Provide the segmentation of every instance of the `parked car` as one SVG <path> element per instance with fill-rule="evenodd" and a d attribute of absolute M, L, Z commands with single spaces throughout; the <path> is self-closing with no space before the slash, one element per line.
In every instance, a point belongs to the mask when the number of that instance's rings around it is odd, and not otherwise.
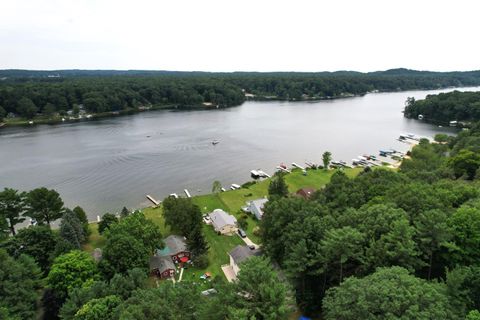
<path fill-rule="evenodd" d="M 238 235 L 239 233 L 240 237 L 245 238 L 247 236 L 245 231 L 244 230 L 239 228 L 238 231 Z"/>

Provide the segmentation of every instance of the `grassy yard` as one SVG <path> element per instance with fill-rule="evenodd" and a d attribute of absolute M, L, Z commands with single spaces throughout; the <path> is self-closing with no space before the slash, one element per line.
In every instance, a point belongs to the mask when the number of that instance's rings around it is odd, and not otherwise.
<path fill-rule="evenodd" d="M 215 194 L 204 195 L 193 197 L 192 201 L 200 207 L 202 213 L 208 213 L 218 208 L 222 209 L 234 215 L 238 219 L 244 214 L 240 210 L 250 200 L 266 197 L 268 194 L 269 179 L 258 182 L 247 188 Z M 203 230 L 210 248 L 208 256 L 210 265 L 204 269 L 192 268 L 185 270 L 184 279 L 195 279 L 205 272 L 211 272 L 214 277 L 219 276 L 223 277 L 221 266 L 229 263 L 228 252 L 238 245 L 245 244 L 238 235 L 230 236 L 218 236 L 210 225 L 204 225 Z M 289 187 L 290 192 L 295 193 L 299 188 L 310 187 L 318 189 L 328 183 L 335 170 L 308 170 L 306 176 L 299 170 L 295 170 L 291 173 L 286 175 L 285 179 Z M 152 220 L 160 228 L 162 235 L 167 236 L 173 233 L 170 228 L 165 226 L 162 207 L 156 208 L 146 208 L 142 210 L 147 218 Z M 88 242 L 84 245 L 83 249 L 88 252 L 92 252 L 95 248 L 104 246 L 105 240 L 102 236 L 98 234 L 97 223 L 90 224 L 91 234 Z M 258 224 L 258 221 L 249 214 L 248 223 L 248 227 L 246 231 L 249 238 L 256 243 L 260 243 L 260 239 L 252 233 L 254 229 Z M 363 169 L 360 168 L 356 169 L 346 169 L 345 172 L 350 178 L 355 176 Z"/>
<path fill-rule="evenodd" d="M 99 234 L 98 229 L 98 223 L 90 223 L 89 226 L 90 231 L 90 235 L 88 241 L 88 242 L 83 245 L 83 250 L 88 252 L 91 253 L 93 252 L 95 248 L 101 248 L 104 246 L 105 242 L 105 238 Z"/>
<path fill-rule="evenodd" d="M 164 237 L 168 236 L 172 234 L 172 232 L 168 226 L 165 226 L 165 223 L 163 215 L 163 206 L 162 208 L 161 206 L 156 208 L 152 207 L 145 208 L 141 210 L 145 215 L 145 217 L 151 220 L 158 226 L 159 226 L 161 232 Z"/>
<path fill-rule="evenodd" d="M 238 245 L 244 244 L 240 237 L 235 235 L 231 236 L 219 235 L 216 233 L 211 225 L 204 225 L 203 229 L 206 238 L 209 245 L 209 252 L 208 254 L 210 266 L 206 268 L 201 270 L 197 270 L 201 273 L 199 275 L 207 271 L 212 273 L 213 278 L 214 277 L 219 275 L 223 277 L 223 273 L 221 269 L 221 266 L 229 263 L 229 258 L 228 254 L 232 249 Z"/>

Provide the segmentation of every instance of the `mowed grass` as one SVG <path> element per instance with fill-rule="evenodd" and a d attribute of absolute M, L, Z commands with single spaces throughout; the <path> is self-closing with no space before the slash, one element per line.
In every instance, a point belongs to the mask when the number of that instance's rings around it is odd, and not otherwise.
<path fill-rule="evenodd" d="M 229 258 L 228 254 L 232 249 L 238 245 L 243 245 L 244 243 L 239 236 L 235 235 L 230 236 L 220 235 L 216 233 L 211 225 L 204 225 L 203 230 L 207 241 L 209 246 L 208 256 L 209 260 L 209 265 L 206 269 L 199 270 L 202 274 L 207 271 L 212 273 L 212 276 L 217 276 L 219 275 L 223 277 L 223 273 L 220 267 L 225 264 L 229 264 Z"/>
<path fill-rule="evenodd" d="M 166 226 L 163 214 L 163 208 L 164 207 L 161 206 L 157 207 L 151 207 L 145 208 L 141 210 L 145 215 L 145 217 L 151 220 L 160 228 L 161 234 L 165 237 L 166 237 L 172 234 L 170 227 Z"/>
<path fill-rule="evenodd" d="M 92 253 L 95 249 L 96 248 L 103 248 L 103 247 L 105 243 L 105 238 L 99 234 L 98 229 L 98 223 L 90 223 L 89 225 L 90 235 L 88 240 L 82 247 L 83 250 L 87 252 Z"/>
<path fill-rule="evenodd" d="M 208 213 L 216 209 L 222 209 L 232 214 L 238 219 L 245 214 L 240 209 L 245 206 L 247 201 L 266 197 L 268 194 L 268 187 L 271 180 L 267 179 L 262 181 L 258 181 L 254 184 L 246 188 L 214 194 L 202 195 L 193 197 L 192 201 L 197 204 L 204 214 Z M 211 272 L 213 276 L 224 276 L 220 266 L 230 263 L 228 254 L 235 246 L 244 244 L 241 238 L 237 235 L 230 236 L 218 235 L 210 225 L 203 225 L 203 231 L 209 246 L 209 265 L 206 269 L 191 268 L 185 271 L 185 276 L 191 279 L 197 278 L 206 271 Z M 306 176 L 299 170 L 295 170 L 291 173 L 286 175 L 285 178 L 291 193 L 295 193 L 298 189 L 307 187 L 319 189 L 329 182 L 335 170 L 308 170 Z M 156 208 L 151 207 L 142 209 L 142 211 L 148 219 L 152 220 L 160 229 L 164 238 L 172 233 L 171 229 L 165 225 L 165 221 L 163 215 L 163 208 L 160 206 Z M 91 252 L 96 248 L 102 248 L 105 243 L 105 238 L 98 233 L 98 223 L 90 223 L 91 234 L 88 241 L 83 247 L 84 251 Z M 254 242 L 260 244 L 260 239 L 252 233 L 259 222 L 252 215 L 248 214 L 248 226 L 246 232 L 249 238 Z M 353 169 L 345 169 L 345 173 L 350 177 L 354 177 L 361 172 L 362 168 L 355 168 Z"/>

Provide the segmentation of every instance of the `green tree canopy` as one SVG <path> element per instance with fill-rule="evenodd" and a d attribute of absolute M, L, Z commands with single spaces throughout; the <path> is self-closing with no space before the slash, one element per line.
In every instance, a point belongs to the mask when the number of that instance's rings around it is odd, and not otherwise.
<path fill-rule="evenodd" d="M 81 223 L 83 227 L 84 231 L 84 235 L 87 236 L 90 234 L 89 224 L 88 220 L 87 215 L 84 210 L 79 206 L 77 206 L 72 210 L 75 215 L 76 215 L 78 219 Z"/>
<path fill-rule="evenodd" d="M 64 299 L 68 296 L 69 291 L 74 289 L 91 285 L 93 281 L 99 279 L 99 276 L 96 265 L 92 257 L 88 253 L 76 250 L 75 250 L 55 258 L 47 278 L 48 287 L 54 290 L 58 295 L 60 297 Z"/>
<path fill-rule="evenodd" d="M 32 190 L 27 193 L 26 197 L 25 202 L 27 206 L 27 210 L 26 215 L 36 220 L 40 225 L 45 223 L 50 227 L 50 223 L 58 219 L 62 216 L 64 210 L 63 205 L 64 204 L 58 193 L 54 190 L 49 190 L 43 187 Z"/>
<path fill-rule="evenodd" d="M 21 254 L 32 256 L 38 265 L 44 272 L 48 271 L 54 257 L 55 248 L 59 238 L 56 232 L 53 231 L 46 226 L 31 226 L 27 228 L 20 229 L 16 236 L 9 239 L 4 245 L 5 247 L 12 256 L 17 256 Z"/>
<path fill-rule="evenodd" d="M 60 230 L 59 234 L 63 241 L 65 241 L 68 245 L 66 246 L 77 250 L 81 249 L 81 244 L 85 242 L 86 238 L 85 230 L 81 222 L 76 214 L 72 211 L 67 209 L 63 215 L 60 224 Z"/>
<path fill-rule="evenodd" d="M 145 289 L 148 287 L 147 274 L 144 270 L 138 269 L 133 269 L 128 271 L 126 275 L 116 274 L 109 282 L 101 281 L 96 281 L 89 286 L 74 289 L 69 293 L 69 297 L 63 305 L 59 314 L 61 319 L 73 319 L 80 308 L 93 299 L 99 299 L 113 295 L 120 298 L 122 301 L 127 299 L 138 289 Z"/>
<path fill-rule="evenodd" d="M 450 246 L 452 263 L 459 263 L 464 265 L 473 264 L 478 264 L 480 261 L 480 253 L 478 249 L 480 246 L 480 210 L 474 208 L 464 207 L 460 207 L 448 220 L 448 224 L 450 228 L 454 246 Z"/>
<path fill-rule="evenodd" d="M 460 150 L 460 152 L 451 158 L 449 160 L 448 164 L 453 170 L 457 178 L 464 176 L 470 180 L 474 180 L 476 173 L 480 166 L 480 155 L 476 152 L 469 150 L 465 150 Z"/>
<path fill-rule="evenodd" d="M 25 209 L 24 200 L 24 196 L 18 193 L 18 191 L 10 188 L 5 188 L 4 191 L 0 192 L 0 216 L 3 216 L 8 222 L 10 231 L 12 235 L 15 235 L 15 225 L 16 225 L 24 221 L 25 219 L 22 215 Z"/>
<path fill-rule="evenodd" d="M 141 240 L 131 235 L 123 233 L 111 233 L 108 237 L 102 253 L 102 259 L 100 262 L 100 267 L 103 273 L 108 278 L 112 278 L 116 273 L 125 274 L 131 269 L 136 268 L 147 270 L 149 258 L 151 254 L 150 248 L 146 247 Z"/>
<path fill-rule="evenodd" d="M 273 269 L 269 259 L 261 257 L 251 257 L 240 265 L 241 270 L 238 275 L 238 282 L 235 283 L 234 290 L 239 294 L 238 305 L 234 308 L 239 309 L 248 310 L 248 316 L 254 319 L 276 320 L 287 319 L 288 311 L 286 296 L 287 289 L 285 285 L 279 278 L 277 274 Z"/>
<path fill-rule="evenodd" d="M 3 120 L 6 115 L 6 111 L 1 105 L 0 108 L 0 121 L 4 121 Z"/>
<path fill-rule="evenodd" d="M 75 315 L 74 318 L 76 320 L 111 320 L 116 319 L 114 312 L 117 307 L 123 302 L 118 296 L 110 295 L 105 297 L 91 300 L 81 307 Z"/>
<path fill-rule="evenodd" d="M 37 312 L 37 301 L 39 297 L 38 290 L 40 286 L 41 271 L 30 256 L 22 255 L 15 259 L 9 256 L 4 250 L 0 250 L 0 309 L 4 308 L 12 319 L 35 319 Z"/>
<path fill-rule="evenodd" d="M 288 196 L 289 192 L 288 190 L 288 186 L 285 181 L 284 174 L 282 173 L 276 173 L 274 177 L 271 180 L 268 189 L 269 197 L 271 198 L 280 197 L 284 197 Z"/>
<path fill-rule="evenodd" d="M 444 286 L 438 283 L 431 283 L 409 274 L 407 270 L 400 267 L 392 267 L 390 268 L 380 268 L 374 273 L 361 279 L 353 277 L 346 279 L 340 286 L 329 289 L 323 303 L 325 319 L 353 319 L 452 319 L 449 303 Z"/>
<path fill-rule="evenodd" d="M 136 291 L 133 295 L 122 304 L 119 310 L 119 319 L 125 320 L 130 319 L 142 320 L 161 319 L 196 320 L 202 297 L 198 289 L 194 286 L 185 282 L 178 283 L 174 285 L 170 282 L 163 282 L 155 289 L 140 290 Z"/>
<path fill-rule="evenodd" d="M 38 107 L 34 104 L 32 100 L 26 97 L 22 97 L 18 102 L 17 105 L 18 103 L 17 109 L 21 116 L 31 119 L 35 116 L 38 111 Z"/>
<path fill-rule="evenodd" d="M 322 156 L 322 160 L 324 169 L 327 170 L 328 170 L 328 168 L 332 159 L 332 153 L 328 151 L 325 151 Z"/>
<path fill-rule="evenodd" d="M 119 220 L 120 222 L 110 225 L 107 236 L 107 240 L 111 236 L 121 234 L 131 236 L 140 241 L 147 250 L 151 253 L 153 253 L 155 249 L 163 247 L 162 235 L 158 226 L 152 221 L 146 218 L 142 212 L 138 211 L 130 215 Z"/>
<path fill-rule="evenodd" d="M 191 198 L 174 198 L 176 197 L 168 197 L 162 202 L 164 211 L 165 224 L 169 226 L 174 230 L 176 230 L 189 239 L 189 234 L 194 230 L 202 225 L 202 216 L 200 208 L 192 202 Z"/>
<path fill-rule="evenodd" d="M 98 230 L 100 234 L 102 234 L 112 225 L 118 222 L 118 218 L 113 214 L 109 213 L 105 213 L 102 217 L 101 220 L 98 225 Z"/>

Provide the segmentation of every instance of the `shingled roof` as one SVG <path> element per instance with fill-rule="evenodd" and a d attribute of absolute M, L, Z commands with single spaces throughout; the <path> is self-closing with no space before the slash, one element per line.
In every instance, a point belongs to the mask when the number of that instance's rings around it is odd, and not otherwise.
<path fill-rule="evenodd" d="M 175 270 L 175 266 L 170 257 L 166 256 L 152 256 L 150 259 L 150 270 L 153 270 L 158 269 L 159 272 L 162 273 L 167 270 L 171 269 Z"/>
<path fill-rule="evenodd" d="M 178 253 L 188 251 L 186 243 L 184 237 L 176 235 L 171 235 L 164 239 L 165 244 L 165 248 L 160 250 L 157 250 L 157 255 L 162 256 L 170 256 L 178 254 Z"/>
<path fill-rule="evenodd" d="M 234 262 L 238 265 L 249 258 L 253 256 L 260 256 L 261 254 L 261 250 L 257 249 L 251 250 L 248 246 L 244 245 L 237 245 L 229 254 L 232 258 Z"/>
<path fill-rule="evenodd" d="M 235 217 L 227 213 L 221 209 L 216 209 L 211 213 L 209 215 L 216 230 L 218 230 L 222 228 L 227 225 L 235 225 L 237 221 Z"/>

